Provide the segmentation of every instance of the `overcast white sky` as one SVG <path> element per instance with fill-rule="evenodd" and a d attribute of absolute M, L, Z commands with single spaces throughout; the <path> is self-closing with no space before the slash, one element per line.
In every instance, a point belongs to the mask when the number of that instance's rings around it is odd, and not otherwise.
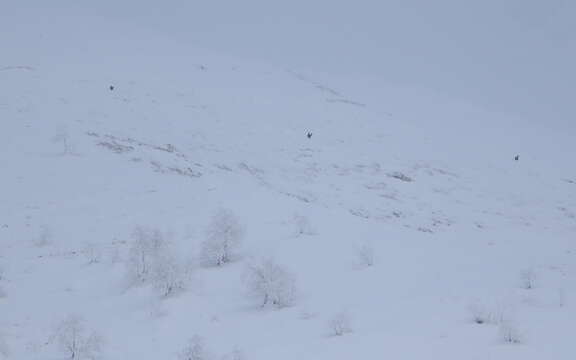
<path fill-rule="evenodd" d="M 272 1 L 247 0 L 241 1 L 206 0 L 200 1 L 101 0 L 89 2 L 77 1 L 15 1 L 3 4 L 0 29 L 5 40 L 27 31 L 31 40 L 37 35 L 74 36 L 75 41 L 91 42 L 100 38 L 121 41 L 139 33 L 148 38 L 150 47 L 163 38 L 179 42 L 183 48 L 204 49 L 266 61 L 282 67 L 299 69 L 357 79 L 357 83 L 370 89 L 389 84 L 411 85 L 436 90 L 497 111 L 505 111 L 533 121 L 569 125 L 575 130 L 576 111 L 572 100 L 576 92 L 576 7 L 573 2 L 558 0 L 435 0 L 342 1 L 310 0 Z M 121 28 L 133 32 L 130 36 L 122 37 Z"/>

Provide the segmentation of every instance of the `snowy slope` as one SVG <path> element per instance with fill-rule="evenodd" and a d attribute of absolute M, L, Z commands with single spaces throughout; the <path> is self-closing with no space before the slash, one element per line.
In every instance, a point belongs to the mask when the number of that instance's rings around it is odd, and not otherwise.
<path fill-rule="evenodd" d="M 575 288 L 576 176 L 572 161 L 573 129 L 554 130 L 496 114 L 420 89 L 385 86 L 366 88 L 339 74 L 314 74 L 285 66 L 214 53 L 185 46 L 146 29 L 129 29 L 113 23 L 113 32 L 95 33 L 97 19 L 66 19 L 83 30 L 53 27 L 40 36 L 39 27 L 2 35 L 7 56 L 0 60 L 0 266 L 5 269 L 0 285 L 0 339 L 8 359 L 65 359 L 53 337 L 55 326 L 69 314 L 79 314 L 106 339 L 103 354 L 106 359 L 173 359 L 194 334 L 202 336 L 216 358 L 240 348 L 246 359 L 466 358 L 477 359 L 572 359 L 575 353 L 571 338 L 576 321 Z M 130 287 L 126 284 L 126 261 L 135 226 L 161 228 L 183 261 L 194 263 L 189 290 L 161 300 L 150 286 Z M 293 273 L 299 293 L 294 305 L 283 309 L 261 309 L 245 288 L 246 265 L 260 258 L 272 258 Z M 206 228 L 218 207 L 233 210 L 246 232 L 239 259 L 221 268 L 203 268 L 197 261 Z M 343 311 L 350 315 L 352 332 L 343 336 L 331 336 L 330 320 Z M 506 320 L 496 324 L 476 324 L 473 318 L 478 308 Z M 506 343 L 500 333 L 506 325 L 520 332 L 518 344 Z M 306 217 L 314 231 L 299 235 L 294 215 Z M 363 246 L 375 256 L 372 267 L 358 263 Z M 89 263 L 95 250 L 101 255 L 96 263 Z M 525 289 L 527 273 L 533 288 Z"/>

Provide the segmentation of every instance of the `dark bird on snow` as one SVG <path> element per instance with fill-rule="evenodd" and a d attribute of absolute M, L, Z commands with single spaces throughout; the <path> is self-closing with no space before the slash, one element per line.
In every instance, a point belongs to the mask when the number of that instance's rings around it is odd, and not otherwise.
<path fill-rule="evenodd" d="M 309 133 L 308 131 L 307 136 L 309 140 L 312 136 L 312 133 L 310 132 Z"/>
<path fill-rule="evenodd" d="M 113 91 L 114 90 L 114 86 L 112 85 L 109 86 L 110 91 Z"/>
<path fill-rule="evenodd" d="M 519 160 L 519 155 L 516 155 L 514 159 L 517 161 Z"/>

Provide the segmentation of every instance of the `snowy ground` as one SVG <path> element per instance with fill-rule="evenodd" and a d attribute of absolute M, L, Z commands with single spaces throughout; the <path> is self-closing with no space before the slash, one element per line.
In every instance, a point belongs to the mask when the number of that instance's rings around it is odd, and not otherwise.
<path fill-rule="evenodd" d="M 0 60 L 0 266 L 3 270 L 0 285 L 0 355 L 10 359 L 66 359 L 55 338 L 55 328 L 67 315 L 78 314 L 105 339 L 102 355 L 105 359 L 175 359 L 190 337 L 200 335 L 214 358 L 240 349 L 246 359 L 573 359 L 576 318 L 576 172 L 573 165 L 573 129 L 552 130 L 488 112 L 417 89 L 387 87 L 365 90 L 338 76 L 318 75 L 244 59 L 187 50 L 162 39 L 151 39 L 159 48 L 145 47 L 143 40 L 109 37 L 90 43 L 99 34 L 48 33 L 43 40 L 30 33 L 0 35 L 8 55 Z M 163 299 L 149 286 L 127 286 L 127 258 L 136 226 L 159 228 L 171 242 L 180 261 L 194 264 L 188 290 Z M 293 306 L 261 309 L 245 288 L 247 264 L 270 257 L 294 275 L 298 295 Z M 245 231 L 240 258 L 225 266 L 207 269 L 197 261 L 206 228 L 219 207 L 232 210 Z M 332 337 L 331 321 L 342 312 L 348 315 L 352 332 Z M 300 234 L 295 216 L 307 218 L 310 233 Z M 88 36 L 88 42 L 76 49 L 64 40 Z M 501 332 L 511 328 L 518 343 L 507 343 Z M 361 253 L 374 256 L 372 267 L 362 262 Z M 473 320 L 478 314 L 487 320 L 481 325 Z"/>

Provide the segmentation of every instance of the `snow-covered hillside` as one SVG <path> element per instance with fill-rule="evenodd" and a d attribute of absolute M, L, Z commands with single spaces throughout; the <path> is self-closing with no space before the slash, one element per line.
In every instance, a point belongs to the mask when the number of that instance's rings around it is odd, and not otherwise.
<path fill-rule="evenodd" d="M 367 88 L 347 76 L 309 71 L 201 50 L 146 30 L 139 31 L 113 24 L 115 31 L 93 32 L 100 19 L 66 19 L 82 29 L 32 27 L 20 33 L 0 33 L 6 51 L 0 63 L 0 359 L 83 359 L 97 354 L 104 359 L 177 359 L 190 344 L 189 358 L 205 351 L 203 359 L 544 359 L 572 359 L 576 353 L 572 341 L 576 320 L 576 170 L 573 164 L 574 128 L 551 128 L 492 113 L 426 90 L 382 84 Z M 240 240 L 230 261 L 215 267 L 205 260 L 210 240 L 229 235 Z M 150 275 L 134 274 L 136 254 L 149 257 Z M 156 235 L 156 249 L 137 247 Z M 70 352 L 71 338 L 84 346 Z"/>

